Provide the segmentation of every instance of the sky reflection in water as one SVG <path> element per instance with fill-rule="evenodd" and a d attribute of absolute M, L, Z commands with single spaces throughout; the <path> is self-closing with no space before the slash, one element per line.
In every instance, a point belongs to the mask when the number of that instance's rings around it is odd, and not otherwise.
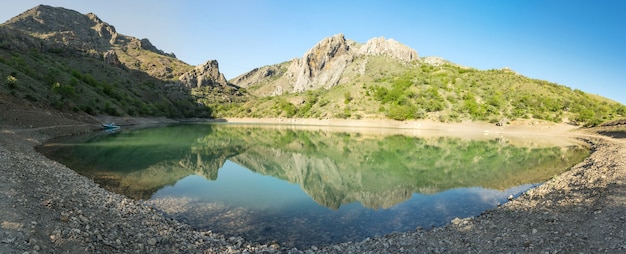
<path fill-rule="evenodd" d="M 419 137 L 394 134 L 367 133 L 253 126 L 200 124 L 136 130 L 95 137 L 79 142 L 68 140 L 62 145 L 49 144 L 41 149 L 45 154 L 92 178 L 106 188 L 146 202 L 167 214 L 200 229 L 231 235 L 240 235 L 249 240 L 265 242 L 275 240 L 283 246 L 307 247 L 345 241 L 358 241 L 372 236 L 444 225 L 456 217 L 475 216 L 506 201 L 509 195 L 516 195 L 570 167 L 587 156 L 588 150 L 575 143 L 548 145 L 497 137 L 478 140 L 436 136 Z"/>

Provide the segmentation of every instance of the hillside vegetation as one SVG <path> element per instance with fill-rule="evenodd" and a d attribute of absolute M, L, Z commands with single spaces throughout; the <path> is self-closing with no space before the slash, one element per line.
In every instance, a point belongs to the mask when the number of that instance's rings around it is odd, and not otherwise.
<path fill-rule="evenodd" d="M 0 37 L 0 76 L 3 80 L 0 84 L 0 92 L 9 94 L 22 99 L 35 106 L 50 107 L 63 111 L 83 112 L 93 115 L 103 114 L 117 116 L 127 115 L 134 116 L 164 116 L 168 117 L 187 116 L 208 116 L 206 108 L 198 107 L 191 97 L 184 93 L 177 87 L 166 87 L 163 80 L 150 76 L 144 72 L 113 66 L 104 62 L 101 58 L 77 55 L 69 56 L 62 52 L 51 52 L 33 48 L 29 50 L 13 49 L 10 44 L 6 43 L 7 37 Z M 0 27 L 5 34 L 8 29 Z"/>
<path fill-rule="evenodd" d="M 219 106 L 216 113 L 219 116 L 254 117 L 272 117 L 339 118 L 352 119 L 371 118 L 376 119 L 387 118 L 396 120 L 427 119 L 444 122 L 455 122 L 467 120 L 485 121 L 502 124 L 515 119 L 539 119 L 554 122 L 564 122 L 589 126 L 626 116 L 626 106 L 610 100 L 561 85 L 541 80 L 525 77 L 509 69 L 483 70 L 468 68 L 444 61 L 431 64 L 424 58 L 419 61 L 402 62 L 386 56 L 363 56 L 354 59 L 343 72 L 340 83 L 329 89 L 318 88 L 301 92 L 287 92 L 280 95 L 259 95 L 247 102 Z M 247 88 L 251 94 L 262 94 L 258 91 L 273 85 L 271 80 L 262 80 L 257 84 L 252 84 Z M 364 67 L 366 71 L 358 71 Z"/>
<path fill-rule="evenodd" d="M 210 61 L 196 68 L 176 58 L 173 53 L 165 53 L 152 45 L 148 39 L 141 39 L 117 33 L 114 27 L 101 20 L 94 13 L 84 14 L 63 8 L 39 5 L 11 19 L 0 26 L 0 93 L 11 95 L 24 100 L 24 104 L 36 107 L 51 108 L 62 111 L 93 115 L 187 117 L 212 117 L 212 110 L 201 101 L 240 101 L 243 95 L 237 89 L 229 85 L 218 70 L 217 61 Z"/>
<path fill-rule="evenodd" d="M 415 119 L 428 119 L 445 122 L 472 120 L 505 124 L 509 120 L 527 118 L 592 126 L 626 116 L 626 107 L 614 101 L 546 81 L 527 78 L 508 69 L 492 70 L 479 70 L 460 66 L 435 57 L 420 58 L 416 51 L 391 39 L 374 38 L 365 43 L 350 41 L 340 34 L 323 39 L 300 58 L 274 65 L 259 67 L 227 82 L 216 61 L 212 60 L 194 67 L 176 58 L 173 53 L 165 53 L 152 45 L 148 39 L 141 39 L 117 33 L 114 27 L 101 20 L 94 13 L 84 14 L 62 8 L 39 5 L 0 25 L 0 93 L 23 100 L 25 106 L 94 115 L 130 116 L 199 117 L 276 117 L 410 120 Z"/>

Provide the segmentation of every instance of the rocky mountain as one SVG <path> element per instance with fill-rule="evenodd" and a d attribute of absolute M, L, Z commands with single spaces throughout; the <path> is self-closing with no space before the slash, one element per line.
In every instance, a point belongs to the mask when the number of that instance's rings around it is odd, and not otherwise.
<path fill-rule="evenodd" d="M 606 99 L 546 81 L 527 78 L 507 68 L 495 70 L 479 70 L 458 65 L 437 57 L 420 58 L 416 51 L 392 39 L 374 38 L 362 43 L 349 40 L 340 34 L 323 39 L 299 58 L 277 64 L 260 67 L 229 81 L 220 73 L 217 61 L 212 60 L 195 67 L 177 59 L 173 53 L 165 53 L 149 41 L 118 33 L 115 28 L 92 13 L 84 14 L 62 8 L 39 5 L 0 25 L 0 94 L 23 100 L 25 105 L 92 115 L 194 117 L 290 117 L 321 118 L 428 119 L 445 122 L 455 122 L 469 120 L 487 121 L 502 124 L 515 119 L 535 119 L 576 124 L 593 125 L 623 117 L 626 113 L 626 106 Z"/>
<path fill-rule="evenodd" d="M 344 72 L 356 58 L 372 56 L 386 56 L 403 62 L 420 61 L 416 51 L 392 39 L 387 39 L 383 37 L 373 38 L 362 44 L 346 39 L 343 34 L 338 34 L 322 40 L 304 54 L 302 58 L 294 59 L 286 63 L 258 68 L 232 79 L 231 82 L 242 87 L 250 87 L 259 84 L 268 84 L 267 80 L 274 80 L 271 85 L 275 89 L 257 88 L 258 95 L 277 95 L 290 92 L 300 92 L 322 88 L 329 89 L 339 84 Z M 360 67 L 360 73 L 365 71 L 365 63 Z"/>
<path fill-rule="evenodd" d="M 439 57 L 419 57 L 416 51 L 392 39 L 374 38 L 363 44 L 346 39 L 341 33 L 324 39 L 306 52 L 302 57 L 278 64 L 260 67 L 229 81 L 245 89 L 257 98 L 233 106 L 216 114 L 221 116 L 252 117 L 296 117 L 325 119 L 330 118 L 359 119 L 363 118 L 404 120 L 411 119 L 427 119 L 444 122 L 455 122 L 471 120 L 486 121 L 503 125 L 510 120 L 529 119 L 563 122 L 590 126 L 617 118 L 626 116 L 626 107 L 616 102 L 557 84 L 525 77 L 508 68 L 488 70 L 480 70 L 455 64 Z"/>
<path fill-rule="evenodd" d="M 194 69 L 180 76 L 179 79 L 182 85 L 190 89 L 195 88 L 207 86 L 227 86 L 227 81 L 222 73 L 219 72 L 219 66 L 217 60 L 210 60 L 204 64 L 196 66 Z"/>
<path fill-rule="evenodd" d="M 58 109 L 91 114 L 126 115 L 157 115 L 175 117 L 210 117 L 211 109 L 201 103 L 214 103 L 216 98 L 231 97 L 242 97 L 237 88 L 229 84 L 219 70 L 217 61 L 213 60 L 196 67 L 190 65 L 176 58 L 173 53 L 166 53 L 156 47 L 147 39 L 142 39 L 117 33 L 115 27 L 102 20 L 93 13 L 84 14 L 64 8 L 39 5 L 9 20 L 0 26 L 0 74 L 3 79 L 11 80 L 0 87 L 0 91 L 27 100 L 32 104 L 53 106 Z"/>
<path fill-rule="evenodd" d="M 71 54 L 89 55 L 97 57 L 111 50 L 115 51 L 124 65 L 130 68 L 145 71 L 156 77 L 170 79 L 178 76 L 190 69 L 190 66 L 175 58 L 173 53 L 168 54 L 158 49 L 147 39 L 141 39 L 117 33 L 116 28 L 103 21 L 95 13 L 82 14 L 78 12 L 64 8 L 39 5 L 7 21 L 4 25 L 19 30 L 23 31 L 32 36 L 42 39 L 44 51 Z M 154 55 L 146 56 L 147 52 L 154 53 Z"/>

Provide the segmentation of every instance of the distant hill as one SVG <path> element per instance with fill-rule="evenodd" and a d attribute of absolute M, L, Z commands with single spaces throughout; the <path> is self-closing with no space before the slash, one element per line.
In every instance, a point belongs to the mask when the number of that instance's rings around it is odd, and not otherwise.
<path fill-rule="evenodd" d="M 0 91 L 25 100 L 29 105 L 46 107 L 51 106 L 59 110 L 96 115 L 102 114 L 111 115 L 185 117 L 212 117 L 212 110 L 200 102 L 205 101 L 234 101 L 243 96 L 236 87 L 229 84 L 219 70 L 217 61 L 208 61 L 202 65 L 194 67 L 176 58 L 173 53 L 166 53 L 158 49 L 147 39 L 141 39 L 117 33 L 115 28 L 102 20 L 92 13 L 84 14 L 64 8 L 39 5 L 9 20 L 0 26 Z"/>
<path fill-rule="evenodd" d="M 458 65 L 437 57 L 419 58 L 416 51 L 392 39 L 374 38 L 363 44 L 345 39 L 341 33 L 321 41 L 299 58 L 278 64 L 260 67 L 229 81 L 245 89 L 255 97 L 247 102 L 228 107 L 222 107 L 218 115 L 244 117 L 294 117 L 317 118 L 388 118 L 397 120 L 418 119 L 429 119 L 445 122 L 476 120 L 504 124 L 509 120 L 528 118 L 587 125 L 591 126 L 626 115 L 626 107 L 608 99 L 546 81 L 525 77 L 507 68 L 491 70 L 479 70 Z"/>

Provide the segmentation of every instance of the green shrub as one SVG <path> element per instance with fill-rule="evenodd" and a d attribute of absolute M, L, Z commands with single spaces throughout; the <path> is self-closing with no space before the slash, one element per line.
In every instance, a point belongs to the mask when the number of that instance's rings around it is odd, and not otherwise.
<path fill-rule="evenodd" d="M 6 83 L 9 89 L 15 89 L 17 86 L 17 81 L 16 75 L 10 74 L 12 75 L 7 76 L 5 83 Z"/>

